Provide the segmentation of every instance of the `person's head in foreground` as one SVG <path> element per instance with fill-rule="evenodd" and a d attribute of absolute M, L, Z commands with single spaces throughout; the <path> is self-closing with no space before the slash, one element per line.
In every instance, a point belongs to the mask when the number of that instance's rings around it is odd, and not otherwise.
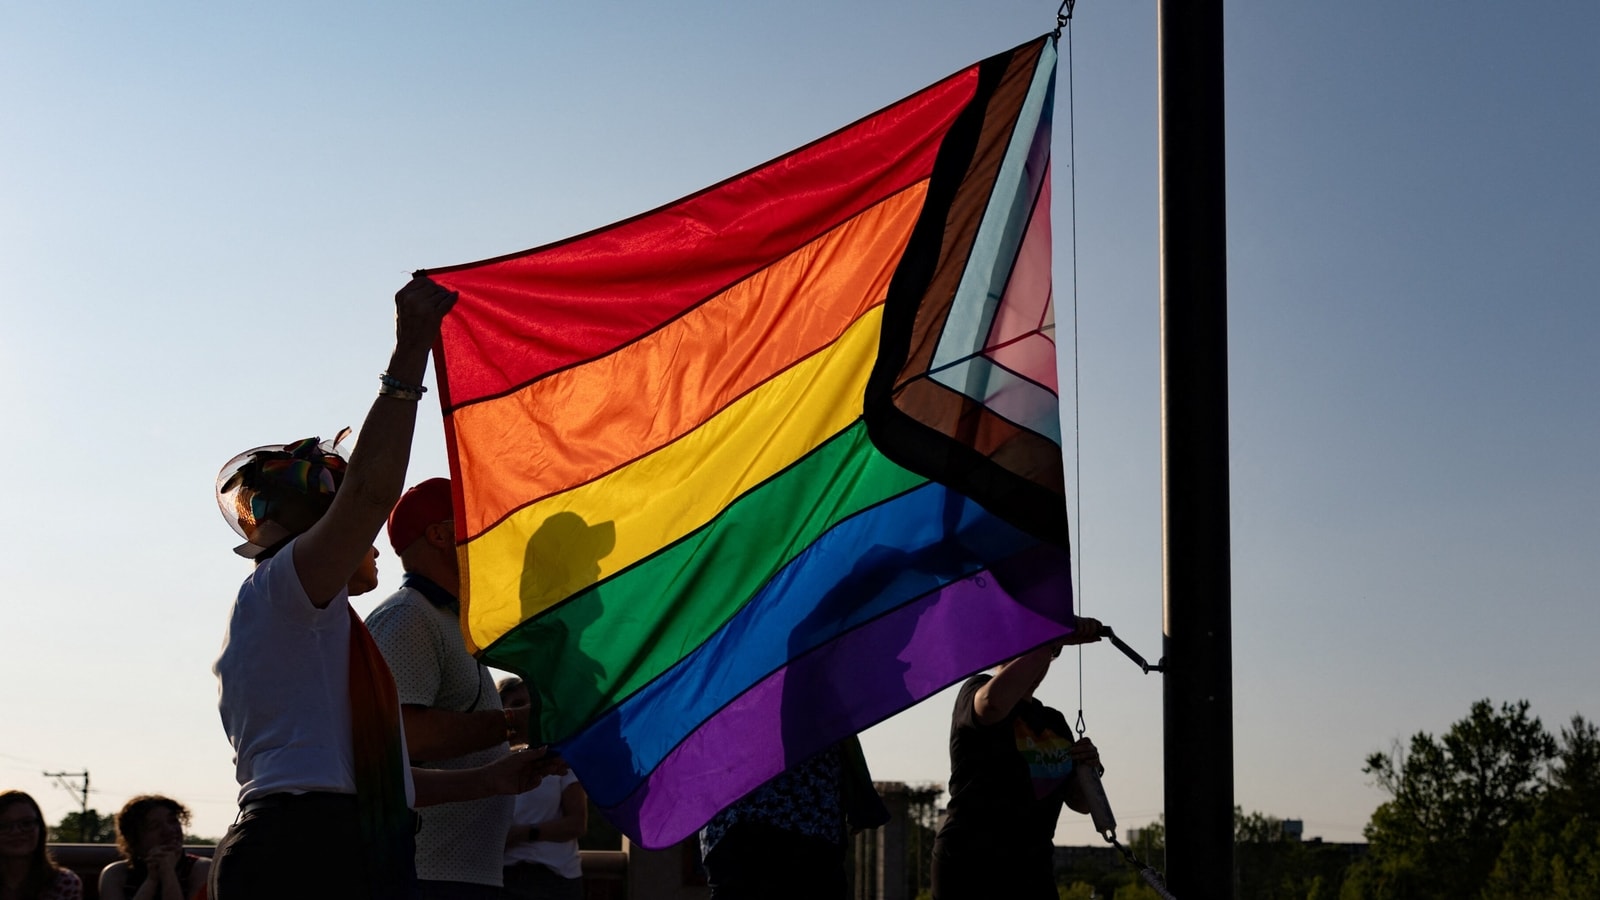
<path fill-rule="evenodd" d="M 424 576 L 452 593 L 458 592 L 459 566 L 456 545 L 450 479 L 436 477 L 418 483 L 403 494 L 387 520 L 387 533 L 395 553 L 401 560 L 404 571 Z"/>
<path fill-rule="evenodd" d="M 346 427 L 330 442 L 311 437 L 286 444 L 263 445 L 236 455 L 220 470 L 216 483 L 216 500 L 226 521 L 245 542 L 234 549 L 235 553 L 258 563 L 272 557 L 297 536 L 305 532 L 327 512 L 343 480 L 348 463 L 337 446 L 350 432 Z M 348 581 L 349 596 L 364 594 L 377 586 L 376 547 L 371 549 Z"/>
<path fill-rule="evenodd" d="M 501 678 L 496 684 L 503 708 L 518 708 L 531 705 L 531 699 L 527 684 L 519 676 L 510 675 Z"/>

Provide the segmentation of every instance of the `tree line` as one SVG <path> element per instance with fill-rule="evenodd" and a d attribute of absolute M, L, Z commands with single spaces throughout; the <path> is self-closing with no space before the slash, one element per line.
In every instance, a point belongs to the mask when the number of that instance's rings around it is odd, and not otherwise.
<path fill-rule="evenodd" d="M 1600 900 L 1600 728 L 1576 714 L 1553 734 L 1531 713 L 1527 700 L 1496 706 L 1487 698 L 1473 704 L 1468 715 L 1437 737 L 1424 731 L 1366 758 L 1363 770 L 1387 796 L 1363 830 L 1366 846 L 1292 841 L 1275 816 L 1235 810 L 1235 897 L 1251 900 Z M 1157 897 L 1130 872 L 1080 870 L 1059 872 L 1060 898 L 1138 900 Z M 1140 858 L 1162 869 L 1165 848 L 1162 822 L 1143 829 L 1130 848 Z"/>
<path fill-rule="evenodd" d="M 1600 898 L 1600 729 L 1577 714 L 1553 735 L 1530 713 L 1527 700 L 1495 706 L 1487 699 L 1474 703 L 1469 714 L 1440 737 L 1418 732 L 1408 744 L 1369 756 L 1363 769 L 1391 797 L 1374 812 L 1364 832 L 1369 844 L 1369 855 L 1348 874 L 1340 900 L 1382 900 L 1480 897 L 1484 900 Z"/>

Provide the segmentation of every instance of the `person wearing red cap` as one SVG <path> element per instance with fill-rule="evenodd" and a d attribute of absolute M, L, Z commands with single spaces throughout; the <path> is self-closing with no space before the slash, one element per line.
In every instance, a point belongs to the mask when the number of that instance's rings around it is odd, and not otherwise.
<path fill-rule="evenodd" d="M 510 753 L 510 745 L 527 742 L 528 709 L 504 710 L 489 670 L 466 651 L 459 626 L 459 571 L 449 479 L 431 478 L 411 487 L 398 501 L 388 519 L 388 536 L 405 572 L 401 588 L 371 611 L 365 621 L 396 680 L 411 760 L 418 768 L 469 769 L 490 763 Z M 500 796 L 425 809 L 416 839 L 416 866 L 424 900 L 499 898 L 503 875 L 501 849 L 511 816 L 512 798 Z"/>

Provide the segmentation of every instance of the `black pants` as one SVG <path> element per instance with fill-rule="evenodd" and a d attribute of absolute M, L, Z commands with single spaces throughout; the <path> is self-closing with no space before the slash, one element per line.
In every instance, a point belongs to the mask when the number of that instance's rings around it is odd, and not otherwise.
<path fill-rule="evenodd" d="M 565 878 L 546 866 L 534 863 L 522 862 L 503 869 L 504 895 L 507 900 L 583 900 L 584 890 L 582 878 Z"/>
<path fill-rule="evenodd" d="M 849 892 L 844 863 L 846 850 L 842 845 L 764 825 L 740 825 L 732 826 L 712 849 L 704 862 L 712 900 L 847 900 Z"/>
<path fill-rule="evenodd" d="M 274 795 L 264 806 L 247 808 L 219 843 L 213 855 L 208 887 L 210 900 L 355 900 L 372 896 L 362 852 L 363 842 L 354 795 L 322 793 L 295 794 Z M 405 865 L 410 868 L 410 882 L 414 886 L 414 847 Z"/>
<path fill-rule="evenodd" d="M 419 880 L 419 884 L 421 900 L 502 900 L 504 895 L 502 887 L 469 882 L 433 880 Z"/>

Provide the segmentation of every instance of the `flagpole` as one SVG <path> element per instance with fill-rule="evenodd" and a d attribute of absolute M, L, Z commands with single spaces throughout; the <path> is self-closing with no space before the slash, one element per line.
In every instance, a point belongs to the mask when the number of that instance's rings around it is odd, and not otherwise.
<path fill-rule="evenodd" d="M 1161 286 L 1164 645 L 1164 776 L 1167 882 L 1174 895 L 1189 900 L 1233 896 L 1233 776 L 1229 512 L 1223 13 L 1221 2 L 1158 0 Z"/>

